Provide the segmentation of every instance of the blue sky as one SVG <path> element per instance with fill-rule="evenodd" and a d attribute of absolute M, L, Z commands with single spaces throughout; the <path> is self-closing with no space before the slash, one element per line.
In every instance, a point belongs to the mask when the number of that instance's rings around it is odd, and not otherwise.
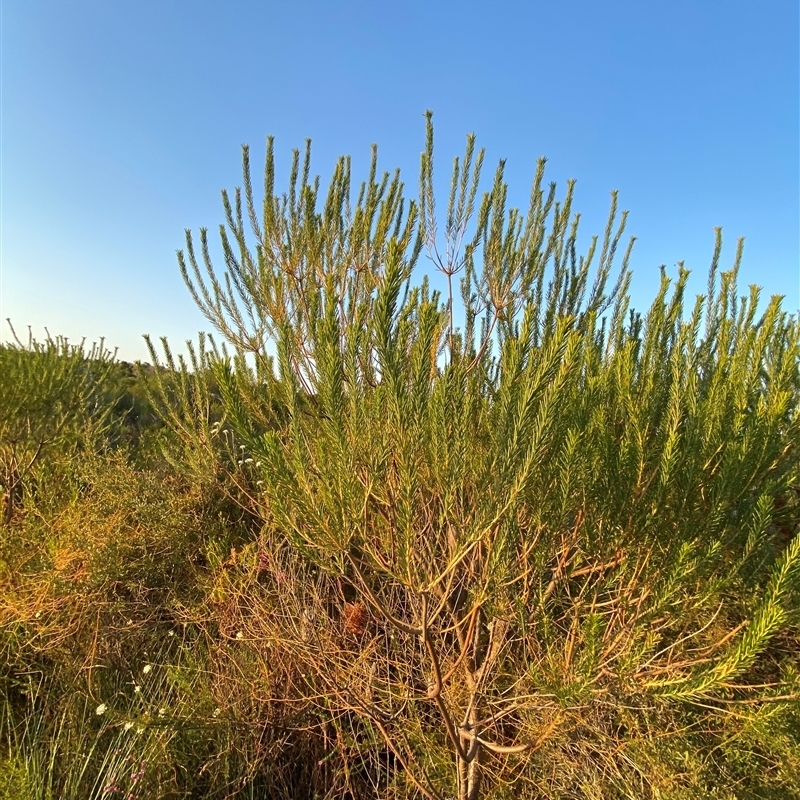
<path fill-rule="evenodd" d="M 177 345 L 207 326 L 180 280 L 175 255 L 186 227 L 215 229 L 222 218 L 219 190 L 240 184 L 240 143 L 250 143 L 255 165 L 262 163 L 265 136 L 273 133 L 284 180 L 292 149 L 313 137 L 315 170 L 326 180 L 338 154 L 352 154 L 355 178 L 365 175 L 371 143 L 378 143 L 382 168 L 401 167 L 410 192 L 416 191 L 425 109 L 435 111 L 437 165 L 444 181 L 453 156 L 462 152 L 465 133 L 475 132 L 491 166 L 504 157 L 512 202 L 525 204 L 538 155 L 548 156 L 548 180 L 577 179 L 575 208 L 582 212 L 583 245 L 604 226 L 611 189 L 619 190 L 621 207 L 630 210 L 628 233 L 635 234 L 633 300 L 641 308 L 653 298 L 660 263 L 673 274 L 680 259 L 694 272 L 693 290 L 702 291 L 713 247 L 715 225 L 724 227 L 723 264 L 732 262 L 737 236 L 746 236 L 741 284 L 759 283 L 767 294 L 784 294 L 789 311 L 800 306 L 798 174 L 798 5 L 795 0 L 723 0 L 510 2 L 333 0 L 269 2 L 178 0 L 3 0 L 2 22 L 2 318 L 10 317 L 17 328 L 95 340 L 102 336 L 128 360 L 147 357 L 141 334 L 166 335 Z"/>

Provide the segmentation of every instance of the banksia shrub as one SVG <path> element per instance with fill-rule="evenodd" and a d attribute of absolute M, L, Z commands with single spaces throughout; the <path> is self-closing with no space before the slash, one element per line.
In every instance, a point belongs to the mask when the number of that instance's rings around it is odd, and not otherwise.
<path fill-rule="evenodd" d="M 100 344 L 86 349 L 83 344 L 72 345 L 62 337 L 49 337 L 42 343 L 30 337 L 27 343 L 20 341 L 12 329 L 16 341 L 0 345 L 0 527 L 9 525 L 16 512 L 23 510 L 27 494 L 38 491 L 40 502 L 51 492 L 57 495 L 76 455 L 102 446 L 112 424 L 113 407 L 116 400 L 112 377 L 114 366 L 113 355 Z"/>
<path fill-rule="evenodd" d="M 798 410 L 800 331 L 777 297 L 763 302 L 756 287 L 741 297 L 737 287 L 741 242 L 732 269 L 720 273 L 719 231 L 706 294 L 687 299 L 688 271 L 663 276 L 657 297 L 643 314 L 630 308 L 629 243 L 614 194 L 606 231 L 580 255 L 572 182 L 560 200 L 539 163 L 526 212 L 508 207 L 502 161 L 487 192 L 478 193 L 484 155 L 469 136 L 464 157 L 455 161 L 445 215 L 437 217 L 433 186 L 433 133 L 429 117 L 418 200 L 407 201 L 399 174 L 378 176 L 377 157 L 354 199 L 348 158 L 339 160 L 325 197 L 310 176 L 310 151 L 295 153 L 288 192 L 275 194 L 273 144 L 268 142 L 263 206 L 253 197 L 248 148 L 244 149 L 244 188 L 223 197 L 227 225 L 220 228 L 224 273 L 215 270 L 205 229 L 198 253 L 190 231 L 179 266 L 196 302 L 227 344 L 203 356 L 223 406 L 225 428 L 241 450 L 241 501 L 261 523 L 261 557 L 231 611 L 256 664 L 278 643 L 302 676 L 293 687 L 350 755 L 340 766 L 353 796 L 496 797 L 710 797 L 722 785 L 738 796 L 800 792 L 797 776 L 785 768 L 797 741 L 798 643 Z M 220 436 L 202 425 L 193 434 L 200 450 Z M 418 277 L 424 253 L 441 278 Z"/>

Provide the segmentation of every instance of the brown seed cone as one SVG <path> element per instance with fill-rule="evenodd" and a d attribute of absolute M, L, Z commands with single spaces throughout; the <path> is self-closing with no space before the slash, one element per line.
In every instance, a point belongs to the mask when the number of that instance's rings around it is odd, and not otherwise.
<path fill-rule="evenodd" d="M 368 613 L 366 608 L 363 603 L 359 602 L 345 604 L 343 611 L 344 628 L 346 633 L 356 636 L 360 636 L 364 633 L 368 619 Z"/>

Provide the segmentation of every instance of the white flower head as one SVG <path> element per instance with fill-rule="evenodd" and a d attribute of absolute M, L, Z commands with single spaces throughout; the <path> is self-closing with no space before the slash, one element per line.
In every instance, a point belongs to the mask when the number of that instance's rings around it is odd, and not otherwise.
<path fill-rule="evenodd" d="M 244 638 L 243 635 L 242 631 L 237 631 L 235 638 L 238 640 L 242 640 Z"/>
<path fill-rule="evenodd" d="M 107 705 L 103 703 L 102 703 L 97 706 L 96 710 L 96 714 L 99 716 L 103 715 L 107 710 Z"/>
<path fill-rule="evenodd" d="M 152 665 L 150 664 L 146 664 L 143 669 L 143 674 L 148 674 L 152 669 Z"/>
<path fill-rule="evenodd" d="M 132 729 L 134 725 L 134 723 L 130 721 L 129 721 L 125 723 L 123 727 L 126 732 Z"/>

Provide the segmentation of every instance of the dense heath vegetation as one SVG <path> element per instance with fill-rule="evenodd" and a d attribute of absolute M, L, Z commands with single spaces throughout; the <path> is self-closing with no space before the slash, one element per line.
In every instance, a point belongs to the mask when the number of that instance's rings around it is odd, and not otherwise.
<path fill-rule="evenodd" d="M 208 233 L 188 234 L 178 263 L 193 297 L 215 330 L 176 359 L 166 343 L 151 346 L 153 366 L 120 363 L 108 352 L 52 338 L 0 346 L 0 697 L 0 798 L 7 800 L 133 798 L 609 798 L 800 798 L 800 327 L 780 303 L 737 288 L 741 242 L 730 271 L 721 270 L 719 231 L 705 296 L 687 297 L 683 266 L 641 314 L 629 308 L 630 251 L 614 194 L 606 232 L 580 254 L 572 182 L 560 197 L 539 163 L 527 210 L 508 209 L 502 161 L 484 193 L 478 189 L 484 160 L 472 137 L 455 165 L 443 215 L 435 206 L 430 116 L 417 200 L 409 200 L 399 175 L 379 175 L 375 155 L 368 179 L 352 192 L 349 158 L 339 160 L 326 194 L 310 175 L 310 150 L 295 152 L 287 193 L 275 193 L 273 143 L 268 140 L 263 202 L 254 196 L 246 147 L 242 190 L 223 195 L 222 264 L 213 264 Z M 440 292 L 421 274 L 440 271 Z"/>

